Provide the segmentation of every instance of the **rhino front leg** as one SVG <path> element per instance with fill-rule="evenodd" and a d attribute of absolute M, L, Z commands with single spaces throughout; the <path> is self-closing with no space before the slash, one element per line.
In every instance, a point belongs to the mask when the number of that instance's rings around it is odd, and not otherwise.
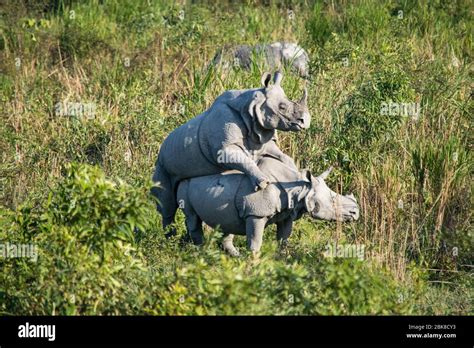
<path fill-rule="evenodd" d="M 219 154 L 217 160 L 218 163 L 223 165 L 228 168 L 238 170 L 249 176 L 252 180 L 256 191 L 260 189 L 264 189 L 269 183 L 269 179 L 258 167 L 254 160 L 245 152 L 237 145 L 228 145 L 223 148 Z"/>
<path fill-rule="evenodd" d="M 254 255 L 254 256 L 258 255 L 261 248 L 263 238 L 263 234 L 265 226 L 267 219 L 265 218 L 251 216 L 246 219 L 246 225 L 247 245 Z"/>
<path fill-rule="evenodd" d="M 237 248 L 233 245 L 233 240 L 234 236 L 233 234 L 229 234 L 223 237 L 222 244 L 224 251 L 225 251 L 231 256 L 236 257 L 240 256 L 240 254 Z"/>
<path fill-rule="evenodd" d="M 290 217 L 286 219 L 277 223 L 277 240 L 280 244 L 281 247 L 285 247 L 288 243 L 288 239 L 290 236 L 292 231 L 292 227 L 293 221 Z"/>

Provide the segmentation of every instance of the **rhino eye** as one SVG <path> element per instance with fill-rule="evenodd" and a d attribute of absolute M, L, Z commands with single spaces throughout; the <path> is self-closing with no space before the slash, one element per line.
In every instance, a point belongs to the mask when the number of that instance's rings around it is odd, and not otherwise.
<path fill-rule="evenodd" d="M 287 109 L 287 105 L 284 103 L 280 103 L 279 105 L 279 109 L 283 111 L 286 111 Z"/>
<path fill-rule="evenodd" d="M 320 206 L 318 202 L 315 202 L 315 205 L 312 211 L 313 214 L 317 214 L 319 212 L 320 208 Z"/>

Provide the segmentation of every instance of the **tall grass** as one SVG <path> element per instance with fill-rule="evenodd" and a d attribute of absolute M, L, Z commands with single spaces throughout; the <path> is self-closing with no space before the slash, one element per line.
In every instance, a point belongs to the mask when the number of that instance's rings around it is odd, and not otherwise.
<path fill-rule="evenodd" d="M 152 170 L 161 143 L 170 131 L 206 109 L 225 90 L 257 87 L 265 66 L 257 61 L 248 72 L 237 68 L 226 71 L 206 69 L 218 49 L 228 44 L 254 44 L 282 40 L 299 42 L 310 54 L 309 108 L 312 115 L 312 128 L 299 134 L 279 133 L 280 147 L 300 165 L 318 173 L 332 163 L 338 167 L 328 183 L 340 192 L 353 191 L 361 206 L 361 222 L 349 225 L 316 222 L 304 219 L 296 224 L 288 252 L 276 258 L 270 229 L 265 239 L 267 258 L 250 270 L 247 261 L 221 258 L 212 241 L 204 252 L 165 241 L 156 215 L 151 208 L 145 213 L 149 226 L 127 243 L 139 252 L 131 256 L 140 266 L 120 273 L 117 288 L 101 285 L 114 300 L 108 301 L 87 295 L 89 281 L 75 293 L 81 306 L 56 300 L 48 291 L 58 285 L 74 294 L 77 283 L 70 283 L 60 275 L 64 265 L 46 262 L 35 267 L 53 270 L 59 275 L 40 279 L 15 298 L 13 290 L 27 285 L 27 278 L 11 279 L 4 267 L 1 276 L 8 280 L 0 291 L 4 313 L 150 313 L 154 314 L 255 313 L 259 311 L 282 313 L 472 313 L 467 294 L 472 290 L 472 226 L 471 222 L 472 126 L 472 4 L 468 1 L 404 1 L 274 2 L 231 2 L 69 1 L 44 1 L 35 2 L 8 1 L 0 7 L 0 118 L 2 234 L 0 240 L 9 240 L 29 230 L 24 238 L 47 244 L 54 237 L 59 246 L 44 254 L 45 261 L 57 257 L 72 260 L 71 273 L 83 261 L 88 265 L 81 271 L 97 273 L 93 278 L 102 285 L 113 271 L 94 260 L 86 262 L 87 255 L 99 253 L 67 223 L 69 210 L 47 224 L 38 216 L 50 217 L 48 197 L 61 196 L 68 179 L 66 166 L 71 162 L 96 165 L 110 178 L 124 180 L 138 192 L 149 187 Z M 322 255 L 325 244 L 334 242 L 365 245 L 367 254 L 363 265 L 327 262 Z M 94 117 L 59 116 L 55 111 L 57 103 L 95 104 Z M 419 103 L 420 111 L 418 118 L 381 113 L 382 103 Z M 304 83 L 287 68 L 282 85 L 290 98 L 299 97 Z M 362 308 L 363 296 L 373 296 L 365 282 L 372 282 L 380 295 L 373 304 Z M 72 253 L 59 247 L 67 237 L 87 248 Z M 90 217 L 116 219 L 106 212 L 85 211 L 87 221 Z M 101 205 L 115 201 L 97 181 L 90 185 L 105 192 Z M 25 264 L 1 259 L 14 272 L 19 272 Z M 27 304 L 33 295 L 45 297 L 45 303 Z M 130 259 L 106 260 L 112 268 Z M 288 295 L 296 296 L 298 306 L 288 306 Z M 438 298 L 449 298 L 449 305 L 439 304 Z M 22 221 L 29 218 L 35 223 L 25 226 Z M 182 295 L 195 302 L 179 302 Z M 144 287 L 150 279 L 158 285 Z M 176 224 L 183 230 L 182 215 Z M 142 197 L 144 204 L 151 204 L 150 198 Z M 134 276 L 138 282 L 127 288 Z M 369 278 L 357 278 L 369 271 Z M 337 306 L 343 295 L 344 307 Z M 381 290 L 387 283 L 388 295 Z M 169 295 L 158 294 L 166 288 Z M 202 296 L 211 294 L 207 303 Z"/>

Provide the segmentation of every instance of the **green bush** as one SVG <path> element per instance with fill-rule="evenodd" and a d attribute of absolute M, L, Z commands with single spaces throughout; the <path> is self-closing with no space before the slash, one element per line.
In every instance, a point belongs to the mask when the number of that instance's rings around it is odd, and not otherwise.
<path fill-rule="evenodd" d="M 23 258 L 1 258 L 0 311 L 5 314 L 159 314 L 176 315 L 195 314 L 353 314 L 408 313 L 407 309 L 396 302 L 397 286 L 384 272 L 372 269 L 360 261 L 343 262 L 325 261 L 318 262 L 307 257 L 303 259 L 273 259 L 275 249 L 268 248 L 264 257 L 258 261 L 248 257 L 233 259 L 226 256 L 217 246 L 218 233 L 212 234 L 204 247 L 182 246 L 179 241 L 167 241 L 156 235 L 154 227 L 154 207 L 144 193 L 136 190 L 122 181 L 107 179 L 99 168 L 86 165 L 68 165 L 64 178 L 39 208 L 23 207 L 16 212 L 3 211 L 1 241 L 7 240 L 12 244 L 30 244 L 38 247 L 37 261 Z"/>
<path fill-rule="evenodd" d="M 0 258 L 0 312 L 4 314 L 256 314 L 470 314 L 472 227 L 470 204 L 472 167 L 471 141 L 472 107 L 472 1 L 315 1 L 256 2 L 136 1 L 8 0 L 0 7 L 0 206 L 0 244 L 36 244 L 39 254 L 37 261 L 26 258 Z M 279 40 L 299 43 L 311 56 L 308 105 L 312 120 L 310 129 L 297 133 L 279 132 L 279 146 L 301 166 L 318 173 L 336 164 L 327 184 L 339 193 L 353 192 L 361 206 L 361 219 L 355 224 L 338 224 L 302 219 L 295 223 L 289 247 L 283 251 L 277 250 L 273 227 L 266 229 L 262 259 L 229 259 L 217 246 L 218 233 L 206 234 L 208 240 L 202 248 L 183 246 L 179 239 L 165 239 L 154 204 L 147 194 L 158 149 L 169 132 L 209 107 L 224 90 L 257 87 L 265 65 L 257 60 L 249 70 L 235 69 L 225 72 L 207 68 L 217 50 L 227 45 L 271 43 Z M 369 252 L 365 260 L 327 260 L 322 253 L 327 243 L 364 244 Z M 381 113 L 382 103 L 421 103 L 419 120 Z M 55 105 L 69 102 L 96 105 L 94 117 L 56 115 Z M 284 70 L 283 86 L 290 99 L 300 98 L 303 81 L 289 69 Z M 236 236 L 236 244 L 245 255 L 245 238 Z M 179 213 L 176 226 L 184 234 L 183 215 Z M 79 162 L 65 169 L 68 162 Z"/>
<path fill-rule="evenodd" d="M 102 171 L 96 167 L 72 165 L 68 168 L 64 179 L 39 208 L 22 207 L 16 213 L 6 212 L 4 216 L 11 223 L 3 225 L 0 240 L 11 243 L 28 244 L 38 247 L 38 257 L 37 262 L 22 258 L 10 258 L 0 259 L 2 269 L 1 278 L 1 312 L 11 314 L 68 314 L 119 313 L 132 310 L 136 296 L 142 288 L 144 265 L 137 253 L 134 242 L 134 228 L 145 229 L 149 204 L 140 193 L 120 181 L 116 182 L 106 179 Z M 127 299 L 129 292 L 134 292 L 134 296 Z"/>

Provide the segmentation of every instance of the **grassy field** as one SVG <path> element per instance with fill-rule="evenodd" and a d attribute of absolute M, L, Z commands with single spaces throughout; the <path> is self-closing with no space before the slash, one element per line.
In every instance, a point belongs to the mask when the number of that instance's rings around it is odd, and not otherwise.
<path fill-rule="evenodd" d="M 221 314 L 473 314 L 472 131 L 473 6 L 471 1 L 255 1 L 235 2 L 97 1 L 0 1 L 0 152 L 0 244 L 28 245 L 37 251 L 37 258 L 0 257 L 0 315 L 21 314 L 178 314 L 182 315 Z M 258 87 L 265 65 L 257 61 L 249 71 L 234 68 L 229 71 L 206 69 L 217 50 L 225 45 L 268 43 L 281 40 L 298 42 L 311 56 L 311 74 L 308 86 L 312 128 L 298 134 L 279 133 L 281 149 L 316 174 L 331 164 L 337 165 L 328 185 L 339 192 L 353 192 L 361 205 L 361 219 L 355 224 L 339 224 L 302 219 L 297 222 L 287 250 L 278 249 L 273 227 L 266 230 L 262 256 L 256 261 L 247 254 L 237 260 L 224 255 L 218 245 L 219 232 L 206 229 L 206 244 L 200 248 L 180 243 L 179 238 L 166 240 L 149 191 L 155 160 L 163 140 L 172 130 L 209 107 L 215 98 L 226 90 Z M 364 259 L 325 257 L 324 250 L 330 244 L 364 246 Z M 304 81 L 286 68 L 283 86 L 289 98 L 299 98 Z M 415 106 L 416 112 L 407 115 L 400 111 L 405 106 Z M 182 213 L 177 222 L 179 233 L 185 233 Z M 236 245 L 244 252 L 245 238 L 236 238 Z"/>

